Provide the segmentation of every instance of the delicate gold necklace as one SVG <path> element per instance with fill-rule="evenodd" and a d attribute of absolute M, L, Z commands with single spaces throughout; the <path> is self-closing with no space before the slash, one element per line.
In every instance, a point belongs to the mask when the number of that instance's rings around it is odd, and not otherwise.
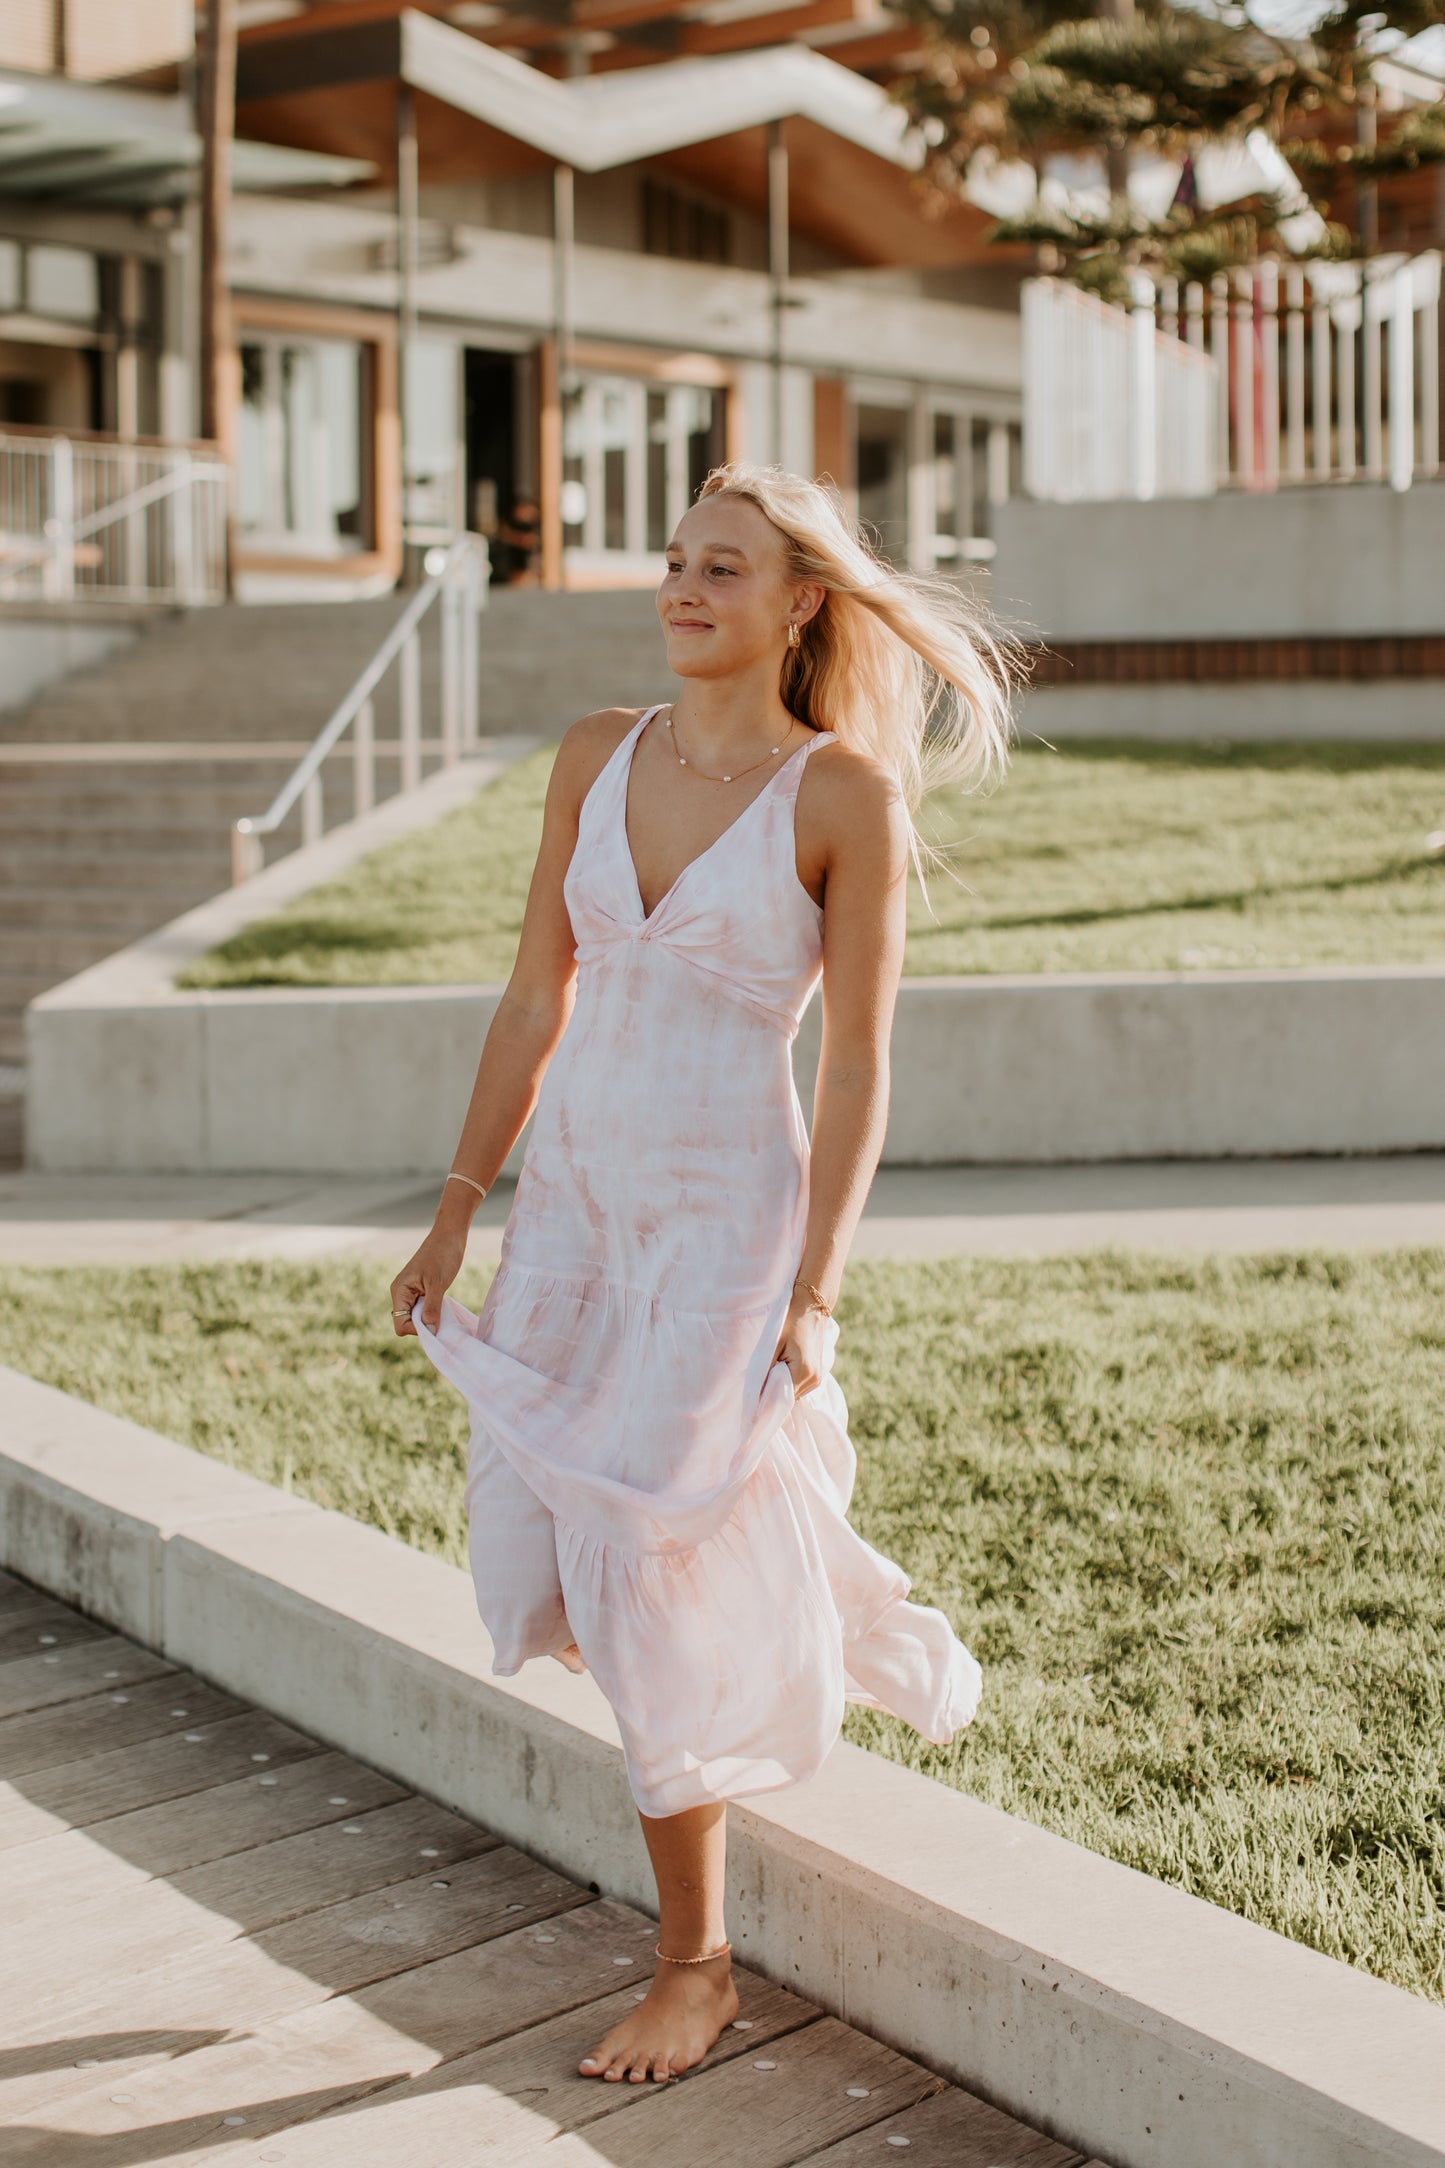
<path fill-rule="evenodd" d="M 721 776 L 709 776 L 694 767 L 694 772 L 704 780 L 730 782 L 748 773 L 771 758 L 777 755 L 781 748 L 781 744 L 770 748 L 768 753 L 746 767 Z M 685 767 L 691 763 L 678 752 L 672 716 L 670 712 L 665 719 L 666 727 L 673 734 L 672 741 L 679 764 Z M 792 729 L 792 721 L 790 717 L 789 737 Z"/>

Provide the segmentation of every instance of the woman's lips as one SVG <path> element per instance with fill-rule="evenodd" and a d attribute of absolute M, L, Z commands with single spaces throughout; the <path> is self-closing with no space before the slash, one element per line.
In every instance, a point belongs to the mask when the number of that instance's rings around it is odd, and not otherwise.
<path fill-rule="evenodd" d="M 673 619 L 668 622 L 668 629 L 674 631 L 695 631 L 710 630 L 714 628 L 706 621 L 686 619 Z"/>

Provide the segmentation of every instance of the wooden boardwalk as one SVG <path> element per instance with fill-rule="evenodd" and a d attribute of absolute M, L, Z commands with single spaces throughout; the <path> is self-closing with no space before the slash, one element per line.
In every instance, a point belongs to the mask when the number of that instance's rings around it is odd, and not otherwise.
<path fill-rule="evenodd" d="M 638 1911 L 593 1895 L 468 1822 L 170 1665 L 11 1577 L 0 1574 L 0 2156 L 10 2168 L 132 2168 L 231 2159 L 309 2168 L 817 2168 L 855 2168 L 905 2157 L 916 2168 L 1080 2168 L 1082 2157 L 1028 2130 L 909 2060 L 739 1967 L 740 2017 L 696 2070 L 664 2085 L 582 2079 L 574 2065 L 650 1978 L 655 1927 Z"/>

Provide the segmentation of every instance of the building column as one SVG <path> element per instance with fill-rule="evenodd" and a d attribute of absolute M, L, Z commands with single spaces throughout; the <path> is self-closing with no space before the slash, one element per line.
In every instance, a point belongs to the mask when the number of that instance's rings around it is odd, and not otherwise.
<path fill-rule="evenodd" d="M 419 164 L 414 99 L 410 84 L 398 82 L 395 113 L 397 311 L 397 458 L 402 541 L 403 581 L 410 579 L 406 546 L 408 468 L 408 406 L 417 323 L 416 281 L 419 203 Z"/>
<path fill-rule="evenodd" d="M 784 332 L 790 262 L 789 203 L 789 160 L 782 120 L 769 122 L 767 155 L 769 267 L 771 287 L 772 346 L 771 358 L 772 380 L 772 459 L 780 464 L 783 458 L 784 428 Z"/>

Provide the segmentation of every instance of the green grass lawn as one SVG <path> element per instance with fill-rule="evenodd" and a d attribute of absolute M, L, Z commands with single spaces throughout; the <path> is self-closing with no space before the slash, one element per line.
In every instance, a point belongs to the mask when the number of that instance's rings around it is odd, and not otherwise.
<path fill-rule="evenodd" d="M 846 1733 L 860 1743 L 1426 1996 L 1445 2001 L 1445 1252 L 1172 1261 L 1118 1254 L 1041 1262 L 854 1263 L 840 1308 L 839 1368 L 861 1462 L 853 1522 L 913 1575 L 916 1597 L 944 1607 L 986 1668 L 981 1717 L 948 1750 L 933 1749 L 896 1720 L 851 1709 Z M 463 1560 L 463 1401 L 387 1323 L 389 1266 L 339 1262 L 0 1271 L 0 1359 L 450 1559 Z M 455 1292 L 475 1308 L 489 1275 L 469 1267 Z"/>
<path fill-rule="evenodd" d="M 1426 852 L 1426 834 L 1445 828 L 1445 746 L 1180 746 L 1101 742 L 1020 752 L 1007 782 L 988 798 L 941 794 L 928 808 L 929 835 L 950 846 L 953 869 L 930 880 L 934 918 L 914 888 L 905 969 L 911 973 L 1017 973 L 1408 963 L 1445 960 L 1445 855 Z M 386 846 L 274 918 L 256 924 L 189 968 L 176 983 L 191 987 L 498 982 L 512 967 L 553 751 L 545 748 L 433 828 Z"/>

